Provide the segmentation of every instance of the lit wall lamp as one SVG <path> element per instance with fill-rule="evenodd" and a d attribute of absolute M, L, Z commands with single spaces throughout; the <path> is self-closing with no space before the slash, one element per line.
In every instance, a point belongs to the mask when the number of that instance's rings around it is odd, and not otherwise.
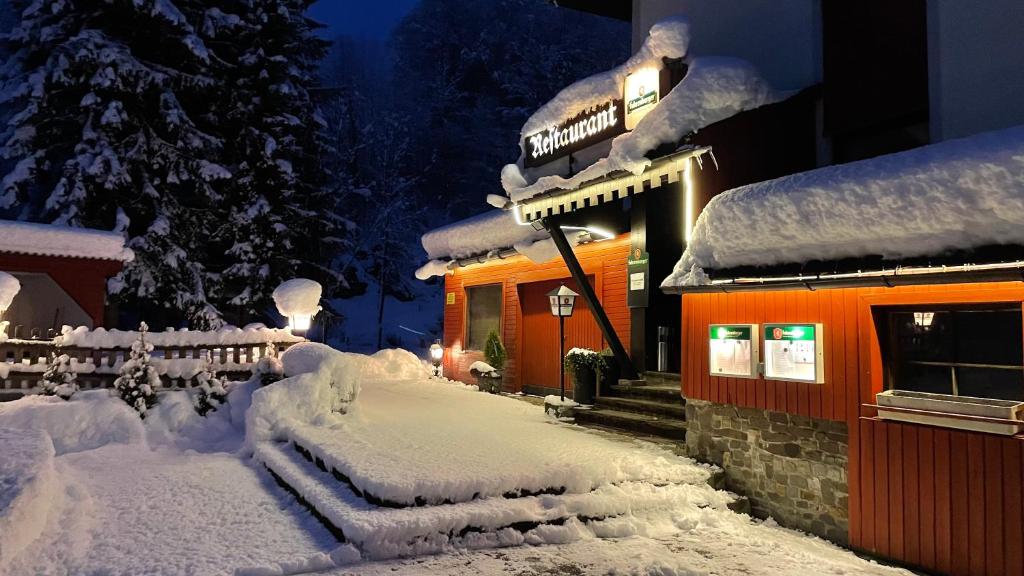
<path fill-rule="evenodd" d="M 431 345 L 429 350 L 432 363 L 434 367 L 434 377 L 441 377 L 441 367 L 444 355 L 444 349 L 439 338 Z"/>

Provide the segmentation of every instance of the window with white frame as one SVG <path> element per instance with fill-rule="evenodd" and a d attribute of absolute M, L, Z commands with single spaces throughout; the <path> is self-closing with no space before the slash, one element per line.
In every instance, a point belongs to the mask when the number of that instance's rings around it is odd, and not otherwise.
<path fill-rule="evenodd" d="M 502 285 L 488 285 L 484 286 L 466 287 L 467 301 L 466 326 L 466 342 L 464 348 L 468 350 L 483 350 L 488 335 L 492 330 L 500 333 L 501 325 L 502 301 Z"/>
<path fill-rule="evenodd" d="M 1022 311 L 1020 303 L 984 303 L 986 304 L 922 306 L 883 308 L 876 316 L 881 339 L 886 383 L 886 388 L 974 397 L 1024 401 L 1024 332 L 1022 328 Z"/>

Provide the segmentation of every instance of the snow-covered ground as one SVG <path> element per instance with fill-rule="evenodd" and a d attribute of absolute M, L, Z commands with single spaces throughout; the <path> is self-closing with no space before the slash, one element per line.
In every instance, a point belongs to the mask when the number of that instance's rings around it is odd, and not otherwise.
<path fill-rule="evenodd" d="M 735 497 L 706 485 L 710 470 L 660 448 L 603 433 L 587 432 L 546 418 L 539 406 L 474 391 L 474 387 L 428 379 L 424 366 L 410 354 L 396 350 L 369 356 L 333 353 L 318 345 L 298 345 L 283 357 L 288 379 L 261 389 L 255 382 L 234 387 L 227 406 L 204 419 L 194 414 L 187 392 L 168 392 L 142 422 L 120 400 L 101 391 L 77 394 L 71 401 L 31 398 L 0 405 L 0 428 L 21 430 L 0 435 L 0 451 L 20 462 L 1 467 L 5 470 L 55 470 L 34 488 L 24 474 L 5 474 L 29 488 L 16 508 L 33 511 L 37 526 L 0 574 L 180 574 L 265 576 L 310 573 L 335 566 L 335 574 L 708 574 L 897 574 L 902 572 L 868 562 L 825 542 L 732 512 L 725 505 Z M 358 497 L 349 487 L 273 438 L 300 431 L 348 462 L 355 474 L 387 495 L 445 494 L 456 503 L 399 508 L 379 507 Z M 309 405 L 308 398 L 277 393 L 294 385 L 318 398 L 336 382 L 355 392 L 345 414 L 326 414 Z M 309 503 L 323 507 L 332 522 L 363 550 L 341 543 L 264 470 L 265 461 Z M 498 492 L 550 487 L 566 486 L 566 494 L 481 497 Z M 269 436 L 260 436 L 253 461 L 246 436 L 258 428 Z M 366 559 L 412 554 L 416 557 L 373 563 Z M 261 413 L 264 425 L 255 428 L 254 411 Z M 0 505 L 0 521 L 14 518 Z"/>

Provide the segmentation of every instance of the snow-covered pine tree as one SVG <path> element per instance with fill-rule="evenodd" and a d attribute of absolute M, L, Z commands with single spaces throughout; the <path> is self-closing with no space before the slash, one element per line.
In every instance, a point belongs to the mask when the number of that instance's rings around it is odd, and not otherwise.
<path fill-rule="evenodd" d="M 197 390 L 193 399 L 193 404 L 197 413 L 204 417 L 211 411 L 215 411 L 226 402 L 228 393 L 224 380 L 213 372 L 211 364 L 212 364 L 209 352 L 204 350 L 202 354 L 202 367 L 195 377 Z"/>
<path fill-rule="evenodd" d="M 226 134 L 225 153 L 234 176 L 227 191 L 228 216 L 217 236 L 228 258 L 223 275 L 224 292 L 241 322 L 266 312 L 273 288 L 289 277 L 301 276 L 317 279 L 330 291 L 344 279 L 332 271 L 332 260 L 345 244 L 351 222 L 338 214 L 336 199 L 328 186 L 330 177 L 322 160 L 327 144 L 323 134 L 324 122 L 309 89 L 316 83 L 317 67 L 329 44 L 313 34 L 318 25 L 303 15 L 313 0 L 237 0 L 231 5 L 242 18 L 214 48 L 218 57 L 229 64 L 226 73 L 232 88 L 224 122 Z"/>
<path fill-rule="evenodd" d="M 222 85 L 215 60 L 192 24 L 199 0 L 120 0 L 92 1 L 10 0 L 21 19 L 3 41 L 10 56 L 4 105 L 14 112 L 3 135 L 1 153 L 11 167 L 0 183 L 0 209 L 20 218 L 124 231 L 137 257 L 110 286 L 119 298 L 144 310 L 147 303 L 158 302 L 172 322 L 182 314 L 198 327 L 219 322 L 208 289 L 212 274 L 204 267 L 210 248 L 206 235 L 223 219 L 216 208 L 224 197 L 218 189 L 231 174 L 217 160 L 222 144 L 208 106 Z M 175 4 L 188 6 L 188 18 Z"/>
<path fill-rule="evenodd" d="M 78 391 L 77 376 L 72 367 L 70 357 L 66 354 L 51 353 L 47 368 L 40 381 L 41 395 L 56 396 L 68 401 L 74 393 Z"/>
<path fill-rule="evenodd" d="M 262 386 L 266 386 L 284 378 L 284 370 L 282 362 L 278 356 L 277 350 L 275 344 L 271 343 L 267 343 L 262 356 L 256 364 L 255 373 L 259 378 Z"/>
<path fill-rule="evenodd" d="M 119 372 L 119 376 L 114 383 L 114 388 L 119 397 L 137 411 L 144 419 L 148 409 L 157 404 L 157 390 L 161 384 L 158 372 L 151 362 L 152 344 L 145 339 L 149 328 L 146 323 L 142 322 L 139 327 L 139 338 L 132 345 L 129 357 L 122 365 Z"/>

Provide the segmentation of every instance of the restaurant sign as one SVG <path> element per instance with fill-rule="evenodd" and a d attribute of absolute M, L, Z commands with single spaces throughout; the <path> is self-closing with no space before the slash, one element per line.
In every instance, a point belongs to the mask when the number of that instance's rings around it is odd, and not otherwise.
<path fill-rule="evenodd" d="M 759 349 L 757 336 L 758 324 L 710 324 L 709 329 L 709 375 L 716 376 L 746 378 L 758 378 Z"/>
<path fill-rule="evenodd" d="M 765 379 L 816 383 L 824 383 L 823 328 L 822 324 L 765 324 L 764 329 Z"/>
<path fill-rule="evenodd" d="M 533 167 L 545 164 L 563 156 L 582 149 L 625 132 L 623 100 L 614 99 L 586 110 L 559 124 L 553 125 L 546 129 L 526 136 L 524 166 Z"/>

